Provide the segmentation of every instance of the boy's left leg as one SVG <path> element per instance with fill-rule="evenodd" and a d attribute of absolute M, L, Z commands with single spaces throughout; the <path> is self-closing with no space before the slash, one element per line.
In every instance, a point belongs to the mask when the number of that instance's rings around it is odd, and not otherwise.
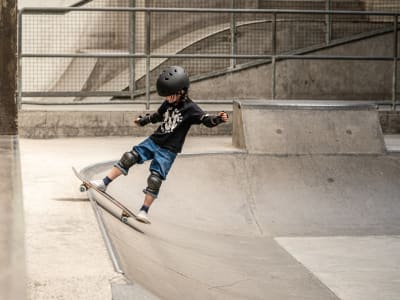
<path fill-rule="evenodd" d="M 138 220 L 149 223 L 148 214 L 149 209 L 152 204 L 157 197 L 162 183 L 166 178 L 168 173 L 172 166 L 177 154 L 165 149 L 161 148 L 155 153 L 154 158 L 151 163 L 150 168 L 151 173 L 147 181 L 147 188 L 144 190 L 145 196 L 144 202 L 138 214 Z"/>
<path fill-rule="evenodd" d="M 151 205 L 156 198 L 156 197 L 150 194 L 145 194 L 145 197 L 144 202 L 138 214 L 137 215 L 137 220 L 138 220 L 145 223 L 150 223 L 148 216 L 148 212 Z"/>
<path fill-rule="evenodd" d="M 163 179 L 157 172 L 151 171 L 151 173 L 147 181 L 147 186 L 145 190 L 144 189 L 145 197 L 145 198 L 142 206 L 137 216 L 138 220 L 146 223 L 150 223 L 150 222 L 147 215 L 150 207 L 155 199 L 157 198 L 161 184 L 162 184 Z"/>
<path fill-rule="evenodd" d="M 118 168 L 117 167 L 113 167 L 107 174 L 103 179 L 95 180 L 90 181 L 96 188 L 104 192 L 106 191 L 108 184 L 109 184 L 115 179 L 121 175 L 122 175 L 122 171 Z"/>

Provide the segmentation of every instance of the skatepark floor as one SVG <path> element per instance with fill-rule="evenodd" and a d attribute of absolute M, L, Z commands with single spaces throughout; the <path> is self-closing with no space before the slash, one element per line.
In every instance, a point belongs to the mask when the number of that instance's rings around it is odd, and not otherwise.
<path fill-rule="evenodd" d="M 114 271 L 94 214 L 86 195 L 79 192 L 79 182 L 72 173 L 71 166 L 75 166 L 78 170 L 92 164 L 105 161 L 117 160 L 121 154 L 144 138 L 118 137 L 68 138 L 48 140 L 38 140 L 20 139 L 24 206 L 28 287 L 29 299 L 111 299 L 111 285 L 126 284 L 125 278 Z M 379 299 L 398 299 L 400 292 L 400 237 L 396 235 L 367 235 L 357 236 L 282 236 L 274 239 L 281 248 L 276 250 L 285 252 L 307 272 L 309 277 L 331 292 L 331 299 L 377 299 L 375 295 L 380 295 Z M 231 145 L 231 137 L 188 137 L 184 150 L 186 154 L 213 153 L 232 153 L 241 152 Z M 400 152 L 400 136 L 387 136 L 385 140 L 389 151 Z M 144 299 L 150 296 L 138 286 L 136 299 Z M 303 296 L 298 294 L 298 299 L 310 299 L 314 297 Z M 147 171 L 140 176 L 147 178 Z M 250 243 L 249 239 L 242 243 Z"/>
<path fill-rule="evenodd" d="M 26 249 L 29 299 L 111 299 L 110 283 L 124 283 L 124 278 L 115 272 L 108 255 L 94 214 L 86 194 L 79 193 L 79 182 L 73 175 L 71 167 L 75 166 L 78 170 L 94 163 L 118 159 L 120 155 L 145 138 L 119 137 L 98 138 L 71 138 L 44 140 L 20 139 L 23 191 L 25 218 Z M 185 145 L 184 153 L 193 153 L 222 152 L 235 150 L 231 145 L 231 137 L 217 137 L 201 138 L 189 137 Z M 142 175 L 147 178 L 147 172 Z"/>

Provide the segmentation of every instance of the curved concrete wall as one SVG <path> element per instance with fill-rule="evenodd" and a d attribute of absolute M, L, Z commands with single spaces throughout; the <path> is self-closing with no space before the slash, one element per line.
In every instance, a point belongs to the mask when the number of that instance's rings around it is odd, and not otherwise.
<path fill-rule="evenodd" d="M 23 22 L 22 44 L 24 53 L 72 53 L 87 52 L 91 53 L 116 51 L 127 53 L 129 49 L 129 13 L 112 13 L 92 12 L 84 13 L 72 12 L 64 15 L 37 16 L 25 16 Z M 44 59 L 23 59 L 23 91 L 74 91 L 87 90 L 91 87 L 97 88 L 123 71 L 126 67 L 113 67 L 115 60 L 106 63 L 101 59 Z M 169 15 L 153 13 L 151 20 L 151 27 L 152 31 L 151 40 L 153 50 L 188 32 L 195 31 L 204 25 L 225 23 L 230 18 L 229 14 L 224 18 L 217 14 L 190 14 L 182 17 L 182 13 Z M 137 54 L 145 51 L 145 24 L 144 13 L 137 13 L 135 28 L 135 46 Z M 85 7 L 130 6 L 130 0 L 105 0 L 101 2 L 93 1 Z M 46 2 L 42 3 L 26 0 L 19 7 L 34 6 L 44 7 L 49 6 L 71 6 L 71 1 Z M 159 3 L 145 0 L 135 0 L 137 7 L 158 7 L 163 6 Z M 211 7 L 231 7 L 231 0 L 220 0 L 212 3 Z M 188 7 L 187 3 L 183 1 L 175 1 L 173 2 L 166 2 L 164 6 L 172 7 Z M 257 6 L 248 0 L 242 0 L 238 2 L 238 7 L 245 7 L 252 8 Z M 107 75 L 105 79 L 104 73 L 115 73 Z M 126 60 L 122 65 L 128 66 Z M 163 26 L 167 21 L 169 26 Z M 37 70 L 36 73 L 27 70 Z M 176 19 L 171 23 L 171 18 Z"/>
<path fill-rule="evenodd" d="M 83 13 L 71 12 L 66 14 L 46 15 L 27 15 L 23 16 L 22 47 L 23 53 L 67 53 L 92 52 L 99 51 L 106 52 L 123 49 L 127 52 L 128 42 L 127 33 L 128 13 L 113 13 L 93 12 Z M 50 91 L 55 89 L 65 91 L 80 90 L 93 68 L 93 61 L 84 62 L 80 59 L 64 58 L 66 59 L 25 58 L 22 62 L 23 91 Z M 115 1 L 109 0 L 103 2 L 101 6 L 116 6 Z M 64 6 L 71 1 L 59 1 L 57 6 Z M 86 7 L 97 7 L 96 2 L 91 2 Z M 67 75 L 72 72 L 71 68 L 74 68 L 74 78 Z M 120 6 L 125 6 L 125 1 L 120 1 Z M 25 4 L 34 5 L 33 1 Z"/>

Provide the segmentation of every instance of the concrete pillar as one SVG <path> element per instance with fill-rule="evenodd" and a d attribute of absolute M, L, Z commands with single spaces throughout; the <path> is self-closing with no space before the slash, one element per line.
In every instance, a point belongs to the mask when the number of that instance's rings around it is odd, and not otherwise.
<path fill-rule="evenodd" d="M 0 135 L 13 135 L 17 134 L 17 118 L 16 91 L 17 55 L 17 0 L 1 0 L 0 3 L 0 82 Z"/>

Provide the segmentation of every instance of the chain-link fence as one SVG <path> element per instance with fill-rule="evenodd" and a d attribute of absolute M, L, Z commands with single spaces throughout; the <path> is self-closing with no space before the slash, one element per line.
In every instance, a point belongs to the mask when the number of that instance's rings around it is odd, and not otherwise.
<path fill-rule="evenodd" d="M 336 10 L 381 10 L 398 11 L 400 6 L 393 1 L 264 1 L 235 0 L 213 1 L 180 1 L 101 0 L 86 2 L 84 7 L 59 9 L 22 9 L 20 16 L 20 97 L 64 97 L 62 101 L 90 101 L 92 97 L 104 97 L 116 99 L 142 99 L 144 94 L 148 102 L 155 81 L 161 69 L 168 65 L 184 65 L 193 80 L 200 80 L 243 68 L 269 63 L 275 55 L 298 55 L 313 49 L 326 46 L 340 40 L 360 38 L 360 34 L 366 35 L 393 30 L 393 15 L 363 13 L 345 14 L 332 12 Z M 318 13 L 286 11 L 286 9 L 307 10 L 325 10 L 331 13 Z M 171 8 L 158 9 L 134 8 L 147 7 Z M 190 8 L 178 9 L 183 6 Z"/>

